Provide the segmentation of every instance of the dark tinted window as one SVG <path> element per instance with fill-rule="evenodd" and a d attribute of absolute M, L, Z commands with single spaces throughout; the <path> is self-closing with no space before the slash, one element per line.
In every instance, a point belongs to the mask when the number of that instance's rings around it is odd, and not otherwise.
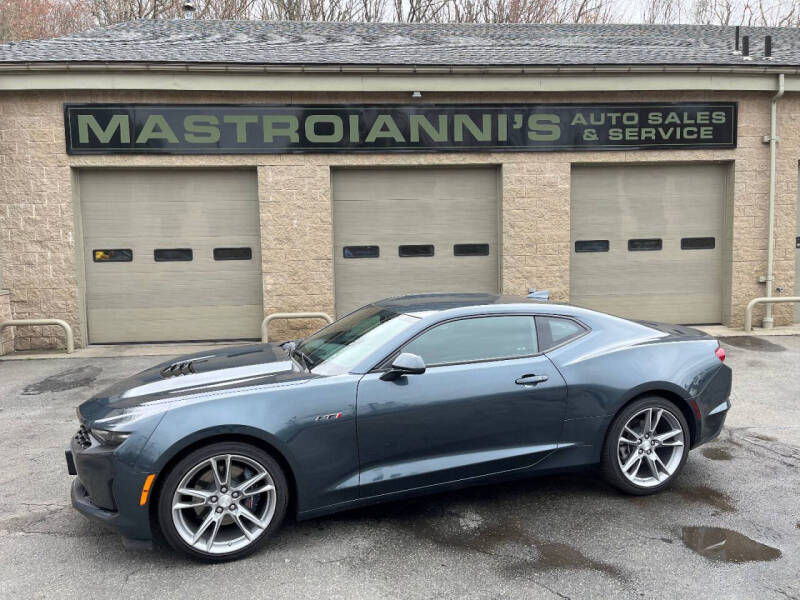
<path fill-rule="evenodd" d="M 536 317 L 536 323 L 540 349 L 543 351 L 563 343 L 571 339 L 582 335 L 586 330 L 583 326 L 576 322 L 569 319 L 554 317 Z"/>
<path fill-rule="evenodd" d="M 468 244 L 454 244 L 454 256 L 488 256 L 490 253 L 490 248 L 489 244 L 479 243 L 472 243 Z"/>
<path fill-rule="evenodd" d="M 379 257 L 379 246 L 368 245 L 366 246 L 345 246 L 343 249 L 343 258 L 375 258 Z"/>
<path fill-rule="evenodd" d="M 131 262 L 133 257 L 133 253 L 131 249 L 95 249 L 93 252 L 93 262 Z"/>
<path fill-rule="evenodd" d="M 628 251 L 657 251 L 662 249 L 662 240 L 659 238 L 650 238 L 648 239 L 632 239 L 628 240 Z"/>
<path fill-rule="evenodd" d="M 575 242 L 575 252 L 608 252 L 610 244 L 608 240 L 581 240 Z"/>
<path fill-rule="evenodd" d="M 214 248 L 213 252 L 214 260 L 220 261 L 231 260 L 252 260 L 252 249 L 248 247 L 240 247 L 238 248 Z"/>
<path fill-rule="evenodd" d="M 399 257 L 429 257 L 434 256 L 434 245 L 430 244 L 421 244 L 417 245 L 399 245 Z"/>
<path fill-rule="evenodd" d="M 193 258 L 193 253 L 192 249 L 182 248 L 178 248 L 176 249 L 158 249 L 154 250 L 154 258 L 156 262 L 177 261 L 191 261 Z"/>
<path fill-rule="evenodd" d="M 420 355 L 428 365 L 481 361 L 532 355 L 538 353 L 533 316 L 496 316 L 465 319 L 444 323 L 424 333 L 404 347 L 402 351 Z"/>
<path fill-rule="evenodd" d="M 681 238 L 681 250 L 690 250 L 715 249 L 715 237 L 696 237 L 694 238 Z"/>

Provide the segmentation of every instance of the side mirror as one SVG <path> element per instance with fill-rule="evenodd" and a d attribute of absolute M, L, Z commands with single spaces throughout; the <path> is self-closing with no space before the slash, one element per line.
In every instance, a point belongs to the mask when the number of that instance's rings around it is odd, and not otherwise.
<path fill-rule="evenodd" d="M 381 375 L 380 379 L 387 381 L 392 381 L 404 375 L 412 375 L 423 374 L 426 370 L 426 366 L 423 359 L 418 355 L 410 353 L 401 353 L 393 361 L 389 370 Z"/>

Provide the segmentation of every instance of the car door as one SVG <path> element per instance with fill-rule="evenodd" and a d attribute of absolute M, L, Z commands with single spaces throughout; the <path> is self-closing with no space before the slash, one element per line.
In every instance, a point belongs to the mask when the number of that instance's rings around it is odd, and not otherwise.
<path fill-rule="evenodd" d="M 398 351 L 416 353 L 425 360 L 427 368 L 423 374 L 402 376 L 392 381 L 381 380 L 381 372 L 367 373 L 359 383 L 357 395 L 357 422 L 360 470 L 360 497 L 367 497 L 532 466 L 556 448 L 562 427 L 566 400 L 566 384 L 557 370 L 545 355 L 539 353 L 533 316 L 523 315 L 493 315 L 458 319 L 438 324 L 421 333 Z"/>

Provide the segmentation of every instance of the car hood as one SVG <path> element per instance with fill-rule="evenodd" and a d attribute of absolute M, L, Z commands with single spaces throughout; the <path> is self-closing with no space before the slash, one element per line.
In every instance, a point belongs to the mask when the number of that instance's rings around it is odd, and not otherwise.
<path fill-rule="evenodd" d="M 278 344 L 255 344 L 187 355 L 164 362 L 130 377 L 121 380 L 80 406 L 79 410 L 81 418 L 86 421 L 122 416 L 132 409 L 148 405 L 163 405 L 164 401 L 207 392 L 218 392 L 246 387 L 280 384 L 286 385 L 303 382 L 318 376 L 301 369 Z"/>

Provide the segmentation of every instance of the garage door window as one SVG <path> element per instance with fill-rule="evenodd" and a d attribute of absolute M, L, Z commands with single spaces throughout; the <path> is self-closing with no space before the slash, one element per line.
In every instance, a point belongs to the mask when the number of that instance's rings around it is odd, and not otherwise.
<path fill-rule="evenodd" d="M 489 244 L 483 243 L 471 243 L 467 244 L 454 244 L 454 256 L 488 256 L 490 253 L 490 248 Z"/>
<path fill-rule="evenodd" d="M 610 247 L 609 240 L 580 240 L 575 242 L 575 252 L 608 252 Z"/>
<path fill-rule="evenodd" d="M 695 238 L 681 238 L 681 250 L 692 250 L 715 249 L 715 237 L 697 237 Z"/>
<path fill-rule="evenodd" d="M 434 245 L 430 244 L 421 244 L 417 245 L 399 245 L 399 257 L 430 257 L 434 256 Z"/>
<path fill-rule="evenodd" d="M 379 246 L 368 245 L 366 246 L 345 246 L 343 249 L 343 258 L 379 258 Z"/>
<path fill-rule="evenodd" d="M 252 249 L 248 247 L 241 247 L 239 248 L 214 248 L 213 253 L 215 261 L 236 260 L 252 260 Z"/>
<path fill-rule="evenodd" d="M 154 250 L 154 258 L 156 262 L 188 261 L 193 261 L 193 253 L 192 249 L 182 248 L 177 249 L 158 249 Z"/>
<path fill-rule="evenodd" d="M 628 251 L 658 251 L 662 250 L 662 240 L 659 238 L 651 238 L 649 239 L 632 239 L 628 240 Z"/>
<path fill-rule="evenodd" d="M 535 328 L 533 316 L 502 316 L 464 319 L 442 324 L 424 333 L 406 346 L 402 351 L 420 355 L 428 366 L 506 359 L 534 355 L 538 352 Z"/>
<path fill-rule="evenodd" d="M 133 253 L 131 249 L 95 249 L 93 252 L 93 262 L 131 262 L 133 258 Z"/>

